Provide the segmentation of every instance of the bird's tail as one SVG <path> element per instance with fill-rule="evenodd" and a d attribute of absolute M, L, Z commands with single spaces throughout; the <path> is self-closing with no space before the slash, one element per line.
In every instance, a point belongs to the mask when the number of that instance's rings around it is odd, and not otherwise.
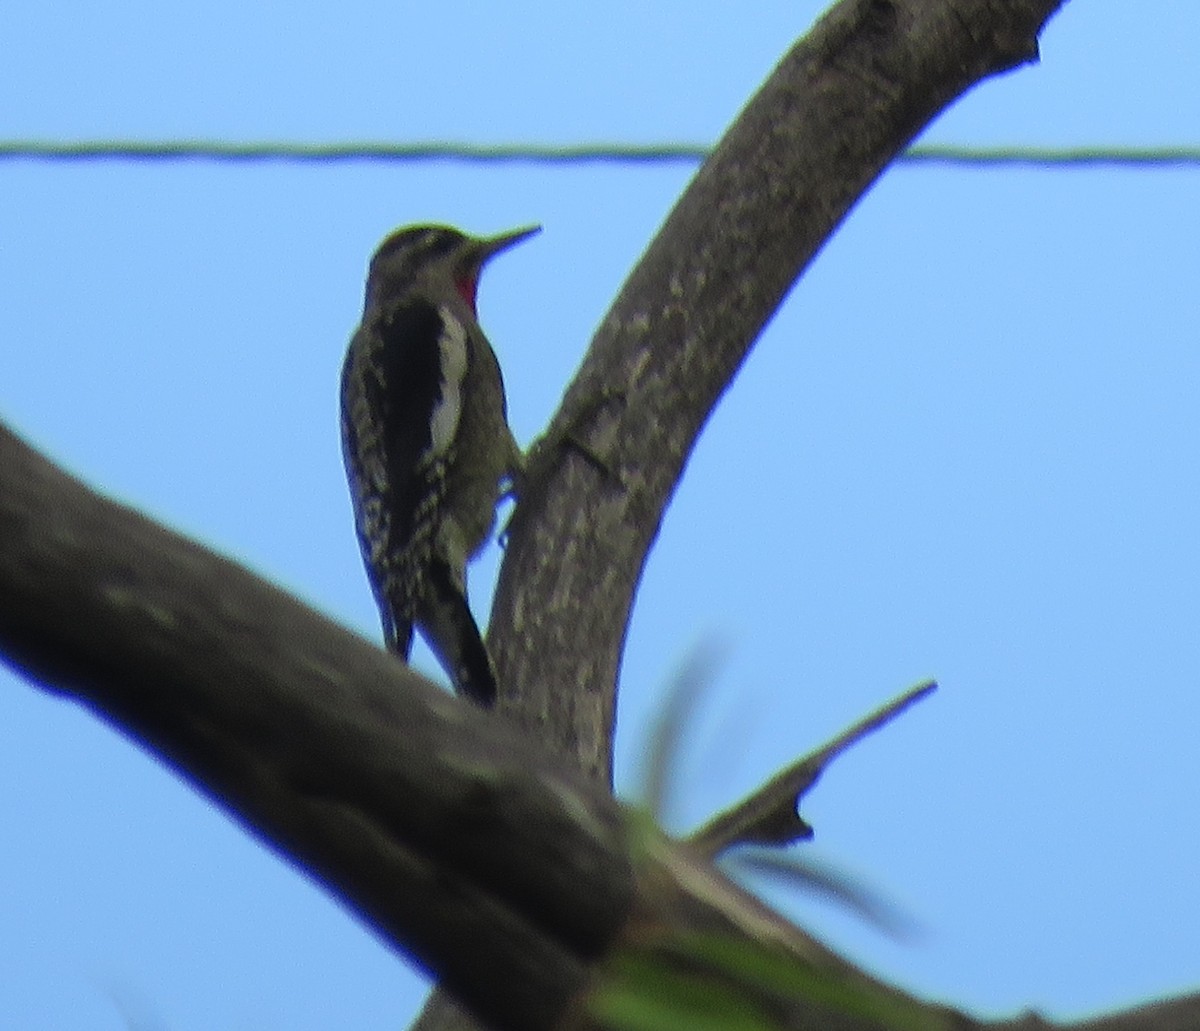
<path fill-rule="evenodd" d="M 458 692 L 484 707 L 491 707 L 495 702 L 498 693 L 495 669 L 461 587 L 457 585 L 447 564 L 435 561 L 430 570 L 433 589 L 429 593 L 433 599 L 427 610 L 419 614 L 418 624 L 430 647 L 449 676 Z"/>
<path fill-rule="evenodd" d="M 411 652 L 413 630 L 411 620 L 398 620 L 387 603 L 380 606 L 385 646 L 387 650 L 407 661 Z"/>

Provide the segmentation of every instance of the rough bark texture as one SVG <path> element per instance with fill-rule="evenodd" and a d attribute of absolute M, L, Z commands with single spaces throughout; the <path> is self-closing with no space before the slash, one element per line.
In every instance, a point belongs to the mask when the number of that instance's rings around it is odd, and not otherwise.
<path fill-rule="evenodd" d="M 984 77 L 1037 58 L 1037 33 L 1062 0 L 843 0 L 791 49 L 706 161 L 625 284 L 598 332 L 546 438 L 514 523 L 492 614 L 489 643 L 498 663 L 505 709 L 592 776 L 609 780 L 617 678 L 631 606 L 644 563 L 695 439 L 763 327 L 798 276 L 877 175 L 944 107 Z"/>
<path fill-rule="evenodd" d="M 798 930 L 717 873 L 703 856 L 628 819 L 602 784 L 573 772 L 512 726 L 442 692 L 381 651 L 236 565 L 91 492 L 0 427 L 0 644 L 4 657 L 46 688 L 75 698 L 168 761 L 248 827 L 327 886 L 391 942 L 430 969 L 480 1021 L 502 1030 L 597 1026 L 583 1003 L 615 978 L 629 956 L 664 976 L 721 988 L 782 1028 L 864 1031 L 889 1027 L 1019 1029 L 1046 1026 L 1035 1018 L 989 1025 L 882 985 Z M 701 962 L 680 943 L 705 934 L 743 953 L 770 948 L 818 984 L 867 1001 L 855 1010 L 803 992 L 784 993 Z M 1109 1031 L 1189 1027 L 1200 1023 L 1200 999 L 1181 999 L 1076 1027 Z M 474 1026 L 465 1013 L 439 996 L 431 1007 L 430 1027 Z"/>
<path fill-rule="evenodd" d="M 585 966 L 607 947 L 630 904 L 634 887 L 616 806 L 575 774 L 540 757 L 514 727 L 450 696 L 371 644 L 292 599 L 245 570 L 87 490 L 0 427 L 0 652 L 44 687 L 72 695 L 169 762 L 267 842 L 326 883 L 369 923 L 431 969 L 462 998 L 492 1011 L 507 1026 L 545 1027 L 584 983 Z"/>

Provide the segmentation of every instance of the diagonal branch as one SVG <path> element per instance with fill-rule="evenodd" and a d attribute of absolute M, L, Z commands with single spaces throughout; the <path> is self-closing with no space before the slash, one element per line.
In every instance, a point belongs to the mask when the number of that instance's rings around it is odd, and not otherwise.
<path fill-rule="evenodd" d="M 0 426 L 0 654 L 42 686 L 78 700 L 145 745 L 267 842 L 322 882 L 393 944 L 427 967 L 490 1027 L 528 1031 L 600 1027 L 594 1016 L 632 991 L 646 1008 L 661 1005 L 657 986 L 682 983 L 721 997 L 758 1028 L 765 1012 L 780 1030 L 883 1031 L 897 1027 L 1015 1031 L 1053 1026 L 1032 1016 L 989 1024 L 882 984 L 797 929 L 728 881 L 694 850 L 630 822 L 602 785 L 563 768 L 510 725 L 445 694 L 387 654 L 236 565 L 81 486 Z M 1159 1031 L 1198 1026 L 1200 997 L 1190 996 L 1070 1026 L 1079 1031 Z M 461 1027 L 465 1015 L 438 1003 L 440 1026 Z"/>
<path fill-rule="evenodd" d="M 686 839 L 704 855 L 714 857 L 735 844 L 784 845 L 813 836 L 812 827 L 797 813 L 801 799 L 814 786 L 830 763 L 843 752 L 866 736 L 891 721 L 912 705 L 934 691 L 937 685 L 932 680 L 911 689 L 861 720 L 812 753 L 781 771 L 749 796 L 711 819 Z"/>
<path fill-rule="evenodd" d="M 0 656 L 43 686 L 79 700 L 172 766 L 240 822 L 333 891 L 379 933 L 429 969 L 464 1002 L 504 1027 L 547 1027 L 585 983 L 587 965 L 614 935 L 634 894 L 622 818 L 613 800 L 547 759 L 515 728 L 449 696 L 390 655 L 232 563 L 91 491 L 41 457 L 0 424 Z"/>
<path fill-rule="evenodd" d="M 531 476 L 513 521 L 494 605 L 489 643 L 503 684 L 502 706 L 590 775 L 608 781 L 617 676 L 631 607 L 644 562 L 697 436 L 758 335 L 802 270 L 882 170 L 942 109 L 981 79 L 1037 58 L 1036 35 L 1062 0 L 842 0 L 788 53 L 705 162 L 629 278 L 600 327 L 534 461 Z"/>

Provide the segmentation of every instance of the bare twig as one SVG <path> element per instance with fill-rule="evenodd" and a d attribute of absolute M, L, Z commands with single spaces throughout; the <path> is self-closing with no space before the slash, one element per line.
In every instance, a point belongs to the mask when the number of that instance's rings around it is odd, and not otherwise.
<path fill-rule="evenodd" d="M 782 771 L 748 797 L 717 815 L 690 836 L 689 842 L 707 856 L 715 856 L 737 843 L 781 845 L 812 837 L 812 827 L 801 818 L 797 810 L 801 799 L 814 785 L 831 761 L 862 738 L 889 722 L 910 706 L 936 689 L 936 682 L 930 681 L 913 688 L 849 728 L 822 747 Z"/>

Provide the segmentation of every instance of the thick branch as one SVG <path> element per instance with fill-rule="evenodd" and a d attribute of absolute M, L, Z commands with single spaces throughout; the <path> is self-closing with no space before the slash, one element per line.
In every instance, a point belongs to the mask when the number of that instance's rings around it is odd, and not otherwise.
<path fill-rule="evenodd" d="M 394 944 L 428 967 L 476 1016 L 499 1028 L 550 1029 L 579 1007 L 610 955 L 644 951 L 668 970 L 678 940 L 701 932 L 772 948 L 909 1008 L 924 1005 L 865 976 L 741 891 L 689 850 L 627 820 L 604 786 L 565 768 L 507 722 L 442 692 L 388 655 L 229 561 L 90 491 L 0 427 L 0 654 L 46 688 L 75 697 L 161 757 L 259 836 L 321 881 Z M 814 1004 L 799 997 L 788 1005 L 811 1027 Z"/>
<path fill-rule="evenodd" d="M 694 851 L 627 822 L 603 786 L 562 770 L 508 723 L 444 694 L 381 651 L 232 563 L 87 490 L 0 429 L 0 652 L 42 685 L 81 700 L 168 762 L 269 843 L 320 879 L 390 941 L 423 963 L 482 1019 L 502 1030 L 596 1026 L 585 1006 L 623 992 L 655 992 L 657 983 L 697 984 L 755 1017 L 768 1012 L 780 1029 L 986 1028 L 961 1013 L 925 1003 L 873 980 L 733 886 Z M 1197 1026 L 1200 1000 L 1184 999 L 1077 1027 L 1118 1031 Z M 1001 1031 L 1046 1026 L 1030 1018 L 992 1026 Z M 747 975 L 745 958 L 754 958 L 770 976 Z M 451 1027 L 462 1021 L 442 1007 Z"/>
<path fill-rule="evenodd" d="M 842 0 L 789 53 L 731 127 L 678 203 L 625 285 L 600 328 L 549 432 L 514 522 L 493 610 L 491 638 L 509 711 L 594 777 L 611 777 L 610 746 L 616 682 L 632 600 L 648 551 L 698 433 L 771 314 L 845 214 L 895 155 L 949 103 L 982 78 L 1037 58 L 1036 34 L 1063 0 Z M 585 447 L 562 447 L 569 438 Z"/>
<path fill-rule="evenodd" d="M 87 490 L 0 427 L 0 653 L 49 689 L 71 694 L 157 753 L 257 834 L 322 881 L 382 934 L 435 973 L 460 998 L 501 1026 L 547 1027 L 582 986 L 588 963 L 606 947 L 630 906 L 633 887 L 620 814 L 613 801 L 577 777 L 562 774 L 511 726 L 449 696 L 388 655 L 237 566 Z"/>

